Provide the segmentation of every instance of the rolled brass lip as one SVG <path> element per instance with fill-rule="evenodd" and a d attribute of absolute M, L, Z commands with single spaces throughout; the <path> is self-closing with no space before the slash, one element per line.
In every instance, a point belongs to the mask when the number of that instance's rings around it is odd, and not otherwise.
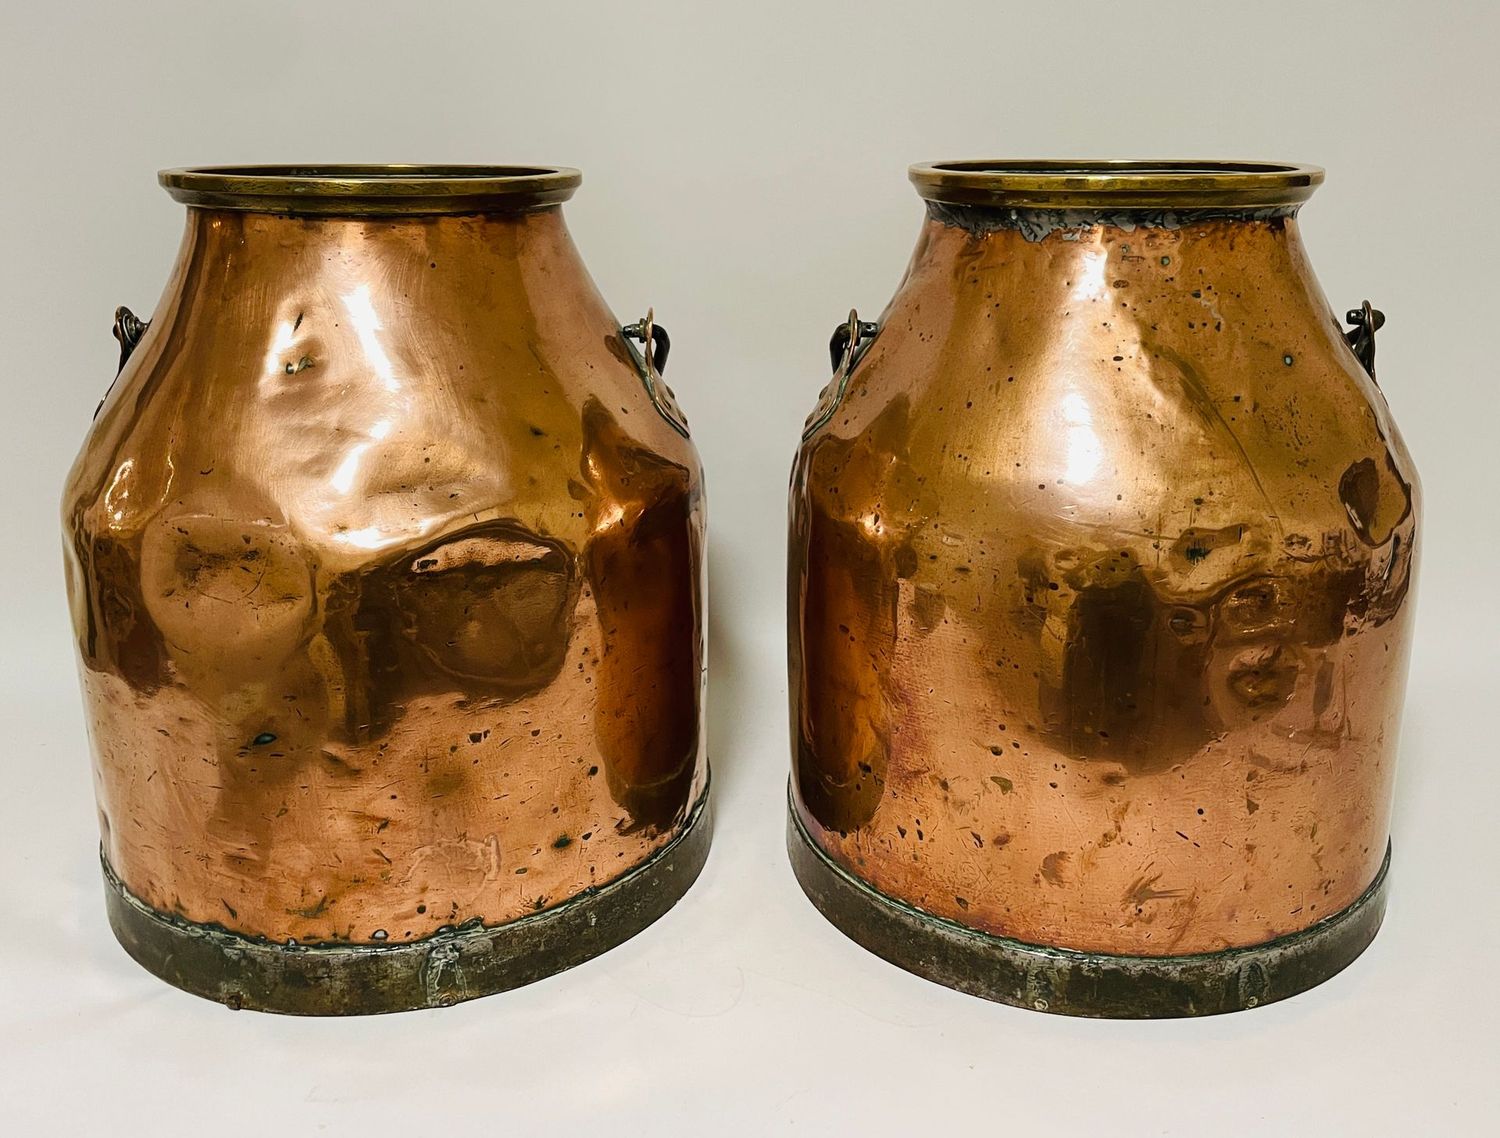
<path fill-rule="evenodd" d="M 1323 180 L 1324 170 L 1312 165 L 1248 161 L 1186 160 L 973 160 L 913 164 L 908 173 L 919 194 L 926 200 L 951 204 L 1044 209 L 1184 209 L 1295 206 L 1305 201 Z"/>
<path fill-rule="evenodd" d="M 462 214 L 535 209 L 568 201 L 581 182 L 581 172 L 571 167 L 539 165 L 458 165 L 313 164 L 191 167 L 161 170 L 157 180 L 177 202 L 205 208 L 293 214 L 381 216 L 423 214 Z"/>

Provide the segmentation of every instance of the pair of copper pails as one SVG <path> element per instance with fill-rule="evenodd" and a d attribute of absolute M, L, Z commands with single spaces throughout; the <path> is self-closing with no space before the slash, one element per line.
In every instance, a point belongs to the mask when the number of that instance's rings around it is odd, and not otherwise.
<path fill-rule="evenodd" d="M 233 1006 L 297 1013 L 359 1013 L 442 1005 L 526 983 L 590 958 L 640 931 L 685 894 L 710 846 L 703 711 L 704 485 L 686 421 L 662 379 L 669 339 L 650 316 L 622 328 L 592 285 L 560 214 L 580 175 L 552 167 L 253 167 L 167 171 L 160 180 L 190 210 L 178 263 L 150 323 L 117 313 L 122 365 L 68 481 L 64 502 L 69 590 L 93 746 L 110 921 L 129 954 L 172 984 Z M 1053 1012 L 1124 1017 L 1212 1014 L 1284 998 L 1332 976 L 1370 943 L 1383 913 L 1389 809 L 1412 608 L 1417 478 L 1372 374 L 1378 313 L 1364 304 L 1343 329 L 1314 281 L 1294 215 L 1323 177 L 1317 168 L 1253 163 L 963 162 L 913 168 L 927 212 L 907 275 L 878 322 L 851 315 L 832 337 L 833 375 L 806 426 L 791 480 L 789 620 L 793 773 L 788 846 L 798 880 L 820 910 L 852 939 L 905 968 L 967 992 Z"/>

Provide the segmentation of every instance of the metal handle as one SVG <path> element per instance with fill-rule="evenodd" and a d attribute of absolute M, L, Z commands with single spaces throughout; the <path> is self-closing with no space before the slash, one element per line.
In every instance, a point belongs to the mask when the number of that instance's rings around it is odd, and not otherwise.
<path fill-rule="evenodd" d="M 622 328 L 623 335 L 642 344 L 641 358 L 638 362 L 638 371 L 649 398 L 659 414 L 676 432 L 686 438 L 690 436 L 687 422 L 671 390 L 660 378 L 670 351 L 670 340 L 666 329 L 654 322 L 654 310 L 649 309 L 641 320 Z"/>
<path fill-rule="evenodd" d="M 851 373 L 860 357 L 879 332 L 879 323 L 859 320 L 857 310 L 851 309 L 847 320 L 835 329 L 829 344 L 833 375 L 820 394 L 817 404 L 805 423 L 802 438 L 804 442 L 831 420 L 846 393 Z"/>
<path fill-rule="evenodd" d="M 150 322 L 140 320 L 127 307 L 121 306 L 116 309 L 112 332 L 114 337 L 120 343 L 120 353 L 117 376 L 123 369 L 149 327 Z"/>
<path fill-rule="evenodd" d="M 670 338 L 665 328 L 654 323 L 654 310 L 648 310 L 646 316 L 641 320 L 626 326 L 622 330 L 624 336 L 642 342 L 644 355 L 649 359 L 652 370 L 658 375 L 663 372 L 670 350 Z"/>
<path fill-rule="evenodd" d="M 1365 300 L 1360 307 L 1348 311 L 1345 320 L 1354 327 L 1344 333 L 1344 338 L 1359 361 L 1371 378 L 1375 379 L 1375 333 L 1385 324 L 1385 315 L 1380 311 L 1373 308 L 1369 300 Z"/>
<path fill-rule="evenodd" d="M 112 333 L 120 345 L 119 361 L 115 379 L 120 374 L 149 327 L 150 321 L 142 321 L 126 307 L 121 306 L 116 309 Z M 93 418 L 97 418 L 114 385 L 113 380 L 96 407 Z"/>
<path fill-rule="evenodd" d="M 848 320 L 837 327 L 830 340 L 830 354 L 832 367 L 836 372 L 845 362 L 845 356 L 849 356 L 848 364 L 851 368 L 855 359 L 879 330 L 878 323 L 860 320 L 856 310 L 851 309 Z"/>

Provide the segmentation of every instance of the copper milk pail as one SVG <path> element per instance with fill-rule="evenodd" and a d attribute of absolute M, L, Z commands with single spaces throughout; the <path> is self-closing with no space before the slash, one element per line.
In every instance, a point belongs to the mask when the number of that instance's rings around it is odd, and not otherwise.
<path fill-rule="evenodd" d="M 596 292 L 560 211 L 581 180 L 576 170 L 550 167 L 249 167 L 164 171 L 160 182 L 189 210 L 179 259 L 150 325 L 120 310 L 121 368 L 68 479 L 63 505 L 69 590 L 92 743 L 110 921 L 126 950 L 169 983 L 233 1006 L 307 1014 L 361 1013 L 443 1005 L 531 981 L 603 952 L 659 918 L 692 883 L 709 848 L 702 713 L 702 473 L 684 420 L 661 378 L 669 340 L 650 318 L 622 329 Z"/>
<path fill-rule="evenodd" d="M 912 169 L 927 214 L 905 278 L 877 323 L 851 316 L 833 337 L 834 375 L 808 423 L 792 475 L 789 592 L 793 768 L 789 849 L 802 886 L 826 916 L 858 942 L 907 969 L 969 993 L 1050 1012 L 1119 1017 L 1203 1015 L 1275 1001 L 1319 983 L 1355 959 L 1376 933 L 1384 907 L 1388 821 L 1411 626 L 1418 511 L 1417 476 L 1374 377 L 1374 333 L 1384 319 L 1366 303 L 1340 323 L 1315 281 L 1295 214 L 1323 178 L 1316 167 L 1222 162 L 955 162 Z"/>

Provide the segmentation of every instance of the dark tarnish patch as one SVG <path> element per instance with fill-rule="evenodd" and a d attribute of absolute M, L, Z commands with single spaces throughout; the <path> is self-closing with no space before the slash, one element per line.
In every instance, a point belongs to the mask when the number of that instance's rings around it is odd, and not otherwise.
<path fill-rule="evenodd" d="M 1186 225 L 1207 221 L 1268 221 L 1280 224 L 1297 213 L 1297 206 L 1279 206 L 1248 210 L 1202 208 L 1177 210 L 1159 209 L 1070 210 L 1064 209 L 1033 209 L 955 204 L 929 201 L 927 205 L 928 216 L 941 224 L 962 229 L 976 237 L 1002 230 L 1018 231 L 1028 242 L 1040 242 L 1055 233 L 1105 226 L 1132 231 L 1139 229 L 1178 229 Z"/>
<path fill-rule="evenodd" d="M 1372 459 L 1364 458 L 1350 465 L 1341 477 L 1339 485 L 1339 495 L 1357 535 L 1367 544 L 1377 544 L 1370 531 L 1374 524 L 1379 500 L 1380 481 L 1376 466 Z"/>
<path fill-rule="evenodd" d="M 1057 851 L 1046 856 L 1043 860 L 1041 866 L 1041 876 L 1054 885 L 1064 885 L 1064 874 L 1071 857 L 1068 851 Z"/>
<path fill-rule="evenodd" d="M 1211 649 L 1205 638 L 1175 632 L 1172 617 L 1182 624 L 1181 606 L 1163 607 L 1137 570 L 1120 583 L 1085 587 L 1064 602 L 1069 606 L 1067 640 L 1060 681 L 1042 683 L 1042 707 L 1049 723 L 1058 723 L 1067 752 L 1081 758 L 1107 758 L 1143 769 L 1163 768 L 1202 745 L 1213 734 L 1202 705 L 1202 679 Z"/>
<path fill-rule="evenodd" d="M 1218 529 L 1203 529 L 1189 528 L 1183 531 L 1171 548 L 1172 556 L 1190 567 L 1195 566 L 1208 559 L 1211 554 L 1217 550 L 1234 547 L 1240 544 L 1244 536 L 1244 525 L 1234 525 Z"/>
<path fill-rule="evenodd" d="M 456 794 L 463 790 L 466 780 L 463 771 L 456 769 L 436 772 L 427 781 L 427 792 L 430 798 L 436 799 Z"/>
<path fill-rule="evenodd" d="M 897 578 L 908 580 L 916 575 L 919 564 L 918 558 L 915 550 L 909 541 L 895 548 L 893 560 Z"/>
<path fill-rule="evenodd" d="M 1385 460 L 1387 478 L 1383 478 L 1375 460 L 1367 457 L 1350 464 L 1339 480 L 1339 497 L 1359 541 L 1370 547 L 1382 546 L 1412 514 L 1412 491 L 1410 483 L 1401 476 L 1392 454 L 1387 450 Z"/>
<path fill-rule="evenodd" d="M 944 595 L 936 589 L 920 587 L 915 590 L 912 606 L 912 617 L 919 632 L 931 633 L 942 623 L 947 605 Z"/>

